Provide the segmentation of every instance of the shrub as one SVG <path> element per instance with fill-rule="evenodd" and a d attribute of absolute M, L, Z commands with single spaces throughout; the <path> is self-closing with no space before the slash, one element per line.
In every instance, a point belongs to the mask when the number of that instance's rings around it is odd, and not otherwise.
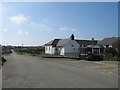
<path fill-rule="evenodd" d="M 107 61 L 105 60 L 110 61 L 120 61 L 120 57 L 114 56 L 112 54 L 108 54 L 103 56 L 103 60 L 104 60 Z"/>

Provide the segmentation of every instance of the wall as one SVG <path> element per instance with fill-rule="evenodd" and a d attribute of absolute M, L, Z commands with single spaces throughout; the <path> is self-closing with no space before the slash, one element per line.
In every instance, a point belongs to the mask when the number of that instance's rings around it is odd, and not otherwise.
<path fill-rule="evenodd" d="M 71 56 L 78 56 L 79 54 L 79 49 L 80 45 L 75 41 L 74 40 L 70 40 L 65 46 L 61 47 L 61 50 L 60 55 Z"/>
<path fill-rule="evenodd" d="M 48 46 L 45 46 L 45 54 L 55 54 L 55 47 L 52 47 L 52 45 Z"/>

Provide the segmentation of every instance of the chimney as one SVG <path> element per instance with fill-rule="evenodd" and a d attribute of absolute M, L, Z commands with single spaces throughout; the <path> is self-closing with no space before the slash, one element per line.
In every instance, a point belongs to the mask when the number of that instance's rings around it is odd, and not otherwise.
<path fill-rule="evenodd" d="M 95 46 L 97 43 L 97 41 L 96 43 L 93 37 L 92 40 L 92 41 Z"/>
<path fill-rule="evenodd" d="M 94 41 L 94 38 L 92 38 L 92 41 Z"/>
<path fill-rule="evenodd" d="M 74 36 L 73 33 L 70 37 L 71 40 L 74 40 Z"/>

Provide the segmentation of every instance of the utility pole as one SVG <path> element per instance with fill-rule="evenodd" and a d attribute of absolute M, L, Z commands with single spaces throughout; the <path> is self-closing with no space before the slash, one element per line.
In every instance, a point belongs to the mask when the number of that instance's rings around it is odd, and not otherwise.
<path fill-rule="evenodd" d="M 23 48 L 23 44 L 22 42 L 22 46 Z"/>

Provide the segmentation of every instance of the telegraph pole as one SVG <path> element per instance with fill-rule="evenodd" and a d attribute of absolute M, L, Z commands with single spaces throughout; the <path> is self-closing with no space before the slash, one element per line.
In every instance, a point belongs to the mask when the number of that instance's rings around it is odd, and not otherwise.
<path fill-rule="evenodd" d="M 22 46 L 23 48 L 23 44 L 22 42 Z"/>

